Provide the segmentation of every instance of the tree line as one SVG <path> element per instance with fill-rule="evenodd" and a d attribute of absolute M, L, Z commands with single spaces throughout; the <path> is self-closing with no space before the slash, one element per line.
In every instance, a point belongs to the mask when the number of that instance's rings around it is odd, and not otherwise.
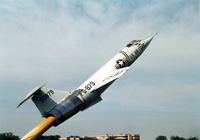
<path fill-rule="evenodd" d="M 0 133 L 0 140 L 20 140 L 20 137 L 15 135 L 11 132 L 7 132 L 5 133 Z M 48 136 L 41 136 L 36 140 L 59 140 L 60 136 L 58 135 L 52 135 Z M 195 137 L 183 138 L 185 137 L 176 136 L 172 136 L 171 135 L 170 140 L 199 140 L 199 138 Z M 168 140 L 166 136 L 159 136 L 154 139 L 156 140 Z"/>
<path fill-rule="evenodd" d="M 199 140 L 199 138 L 195 137 L 183 138 L 185 137 L 176 136 L 172 136 L 171 135 L 170 140 Z M 157 136 L 155 140 L 167 140 L 167 137 L 165 136 L 158 136 L 158 138 Z"/>
<path fill-rule="evenodd" d="M 15 135 L 11 132 L 7 132 L 5 133 L 0 133 L 0 140 L 20 140 L 20 137 Z M 60 136 L 58 135 L 52 135 L 48 136 L 41 136 L 36 140 L 59 140 Z"/>

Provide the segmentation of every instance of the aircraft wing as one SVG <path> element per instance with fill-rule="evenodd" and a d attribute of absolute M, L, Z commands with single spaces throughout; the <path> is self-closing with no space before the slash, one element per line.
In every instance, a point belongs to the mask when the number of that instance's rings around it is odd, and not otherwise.
<path fill-rule="evenodd" d="M 96 89 L 97 89 L 115 80 L 122 76 L 130 67 L 127 67 L 123 68 L 117 69 L 107 74 L 106 75 L 104 78 L 102 78 L 95 88 Z"/>

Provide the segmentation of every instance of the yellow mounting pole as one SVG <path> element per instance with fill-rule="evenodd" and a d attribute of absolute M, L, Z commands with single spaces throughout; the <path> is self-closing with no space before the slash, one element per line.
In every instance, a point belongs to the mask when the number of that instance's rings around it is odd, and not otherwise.
<path fill-rule="evenodd" d="M 53 116 L 49 116 L 49 117 L 45 119 L 39 124 L 25 135 L 25 136 L 20 139 L 22 140 L 35 140 L 40 136 L 46 131 L 56 122 L 56 118 Z"/>

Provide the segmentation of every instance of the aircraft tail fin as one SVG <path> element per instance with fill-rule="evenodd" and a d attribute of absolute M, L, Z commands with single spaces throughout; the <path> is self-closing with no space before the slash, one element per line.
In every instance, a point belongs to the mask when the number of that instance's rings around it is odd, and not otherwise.
<path fill-rule="evenodd" d="M 43 116 L 47 116 L 50 111 L 65 97 L 69 97 L 67 96 L 71 95 L 71 92 L 67 91 L 63 91 L 55 90 L 42 86 L 37 86 L 39 87 L 34 88 L 24 99 L 17 107 L 17 108 L 23 104 L 26 101 L 31 98 L 34 103 L 42 115 Z"/>

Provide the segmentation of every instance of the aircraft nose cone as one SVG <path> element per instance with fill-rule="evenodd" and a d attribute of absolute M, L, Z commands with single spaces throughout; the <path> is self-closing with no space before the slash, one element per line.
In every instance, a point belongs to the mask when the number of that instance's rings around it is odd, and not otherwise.
<path fill-rule="evenodd" d="M 143 41 L 143 44 L 146 46 L 148 46 L 151 41 L 153 38 L 154 37 L 150 37 L 146 39 Z"/>
<path fill-rule="evenodd" d="M 142 39 L 142 44 L 143 42 L 144 46 L 148 46 L 151 41 L 154 37 L 156 35 L 157 35 L 157 33 L 154 35 L 143 40 Z"/>

